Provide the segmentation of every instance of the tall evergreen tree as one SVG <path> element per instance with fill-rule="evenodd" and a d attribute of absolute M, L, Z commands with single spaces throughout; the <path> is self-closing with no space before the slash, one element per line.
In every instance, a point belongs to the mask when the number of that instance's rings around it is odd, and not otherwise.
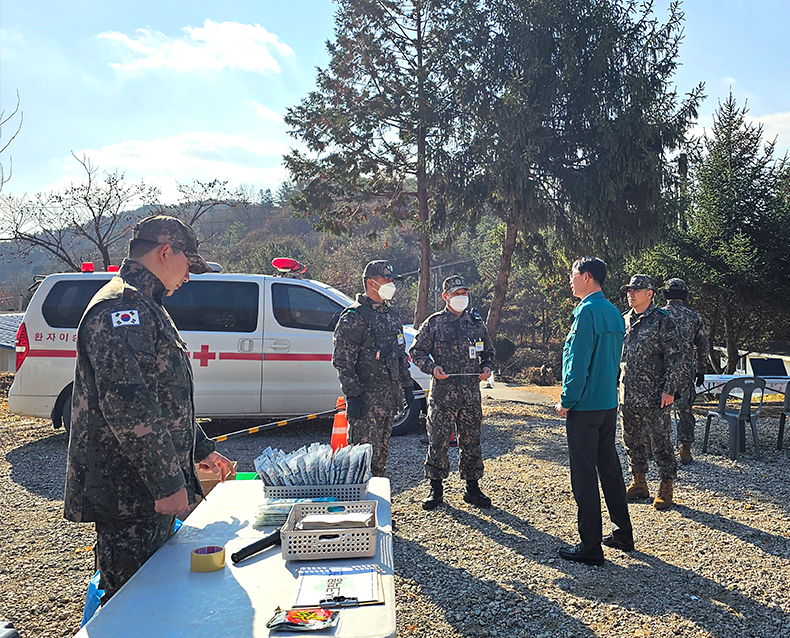
<path fill-rule="evenodd" d="M 666 155 L 683 141 L 703 94 L 700 85 L 681 101 L 671 83 L 676 67 L 683 15 L 676 2 L 671 5 L 666 23 L 653 16 L 652 4 L 618 0 L 543 0 L 492 0 L 482 3 L 488 37 L 465 39 L 463 58 L 473 62 L 461 67 L 456 95 L 463 114 L 459 121 L 456 146 L 465 150 L 447 159 L 456 167 L 442 172 L 450 177 L 449 197 L 461 197 L 446 209 L 467 211 L 471 223 L 483 208 L 481 201 L 505 222 L 507 227 L 488 327 L 495 333 L 518 235 L 552 231 L 554 247 L 574 255 L 592 251 L 607 259 L 656 236 L 666 223 L 667 213 L 660 197 L 668 169 Z M 481 23 L 477 14 L 470 29 Z"/>
<path fill-rule="evenodd" d="M 701 139 L 701 145 L 690 157 L 690 209 L 687 215 L 688 230 L 679 229 L 658 246 L 640 255 L 634 264 L 660 277 L 683 277 L 695 292 L 695 307 L 705 318 L 711 337 L 711 347 L 722 336 L 726 343 L 728 373 L 735 372 L 740 348 L 757 348 L 771 337 L 790 338 L 789 314 L 785 302 L 790 290 L 790 179 L 790 166 L 786 158 L 774 159 L 774 142 L 763 143 L 762 126 L 746 122 L 747 108 L 739 108 L 731 93 L 715 112 L 712 132 Z M 719 357 L 711 356 L 715 368 Z"/>
<path fill-rule="evenodd" d="M 327 44 L 330 55 L 329 67 L 318 71 L 317 88 L 287 114 L 286 121 L 292 128 L 292 134 L 307 145 L 310 155 L 293 150 L 284 160 L 301 193 L 292 201 L 296 209 L 313 220 L 317 228 L 336 233 L 350 233 L 355 225 L 375 215 L 387 216 L 393 223 L 411 222 L 420 233 L 419 285 L 414 323 L 419 324 L 428 314 L 430 267 L 429 219 L 437 150 L 447 143 L 453 119 L 445 52 L 452 43 L 453 8 L 463 3 L 443 0 L 338 0 L 334 41 Z"/>

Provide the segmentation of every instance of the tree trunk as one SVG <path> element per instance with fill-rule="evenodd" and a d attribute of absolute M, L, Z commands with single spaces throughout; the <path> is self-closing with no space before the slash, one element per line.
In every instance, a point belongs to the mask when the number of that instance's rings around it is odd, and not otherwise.
<path fill-rule="evenodd" d="M 99 247 L 103 263 L 103 270 L 106 272 L 111 264 L 111 259 L 109 253 L 109 249 L 103 245 Z"/>
<path fill-rule="evenodd" d="M 517 233 L 516 218 L 515 211 L 511 211 L 506 220 L 506 234 L 501 253 L 492 302 L 487 321 L 487 327 L 493 341 L 498 333 L 502 309 L 504 305 L 512 263 L 512 256 L 515 249 Z"/>
<path fill-rule="evenodd" d="M 417 165 L 416 170 L 418 210 L 420 241 L 420 250 L 417 297 L 414 318 L 414 327 L 418 329 L 429 313 L 430 273 L 431 250 L 428 224 L 429 213 L 426 167 L 427 134 L 424 90 L 425 74 L 423 63 L 422 16 L 417 14 L 417 58 L 419 122 L 417 129 Z"/>
<path fill-rule="evenodd" d="M 719 312 L 713 311 L 709 318 L 708 333 L 709 337 L 708 341 L 709 359 L 710 363 L 716 374 L 723 374 L 723 369 L 721 365 L 721 359 L 718 352 L 715 349 L 715 344 L 718 338 L 720 322 Z"/>
<path fill-rule="evenodd" d="M 736 370 L 739 358 L 739 352 L 735 327 L 732 318 L 725 316 L 724 319 L 724 324 L 727 353 L 727 365 L 726 374 L 732 375 Z"/>

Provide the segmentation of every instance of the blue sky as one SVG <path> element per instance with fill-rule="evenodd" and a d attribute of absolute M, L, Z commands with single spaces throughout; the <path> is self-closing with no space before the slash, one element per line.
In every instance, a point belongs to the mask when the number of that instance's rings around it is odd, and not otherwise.
<path fill-rule="evenodd" d="M 325 41 L 333 36 L 333 3 L 329 0 L 228 0 L 210 3 L 197 0 L 115 2 L 3 0 L 0 6 L 0 107 L 8 114 L 14 107 L 18 89 L 25 117 L 22 130 L 2 159 L 7 171 L 9 153 L 13 159 L 13 176 L 2 193 L 20 195 L 60 189 L 83 177 L 70 152 L 88 156 L 101 170 L 119 170 L 134 180 L 142 178 L 162 189 L 164 199 L 172 198 L 176 181 L 223 179 L 234 185 L 275 189 L 285 175 L 280 156 L 295 144 L 281 119 L 287 107 L 295 105 L 313 87 L 316 66 L 326 65 Z M 790 87 L 786 75 L 790 68 L 787 41 L 790 30 L 790 13 L 785 0 L 688 0 L 683 6 L 687 19 L 676 84 L 682 93 L 704 80 L 708 97 L 700 111 L 700 127 L 710 127 L 712 113 L 731 88 L 740 105 L 747 99 L 751 117 L 764 124 L 767 137 L 777 136 L 781 154 L 790 147 Z M 655 9 L 663 19 L 666 0 L 659 0 Z M 13 131 L 8 125 L 3 132 L 4 142 Z"/>

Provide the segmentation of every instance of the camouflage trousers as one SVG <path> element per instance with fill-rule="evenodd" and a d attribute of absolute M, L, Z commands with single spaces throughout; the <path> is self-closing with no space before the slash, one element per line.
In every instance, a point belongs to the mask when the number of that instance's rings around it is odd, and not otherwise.
<path fill-rule="evenodd" d="M 103 606 L 165 542 L 172 535 L 175 520 L 174 516 L 157 515 L 152 518 L 95 522 L 97 538 L 95 549 L 97 564 L 100 573 L 100 589 L 105 590 L 101 602 Z"/>
<path fill-rule="evenodd" d="M 671 440 L 671 423 L 669 406 L 663 409 L 637 406 L 620 405 L 623 430 L 623 437 L 629 461 L 630 469 L 632 474 L 647 474 L 649 467 L 649 461 L 651 454 L 655 458 L 660 478 L 664 480 L 677 478 L 677 463 L 673 446 Z"/>
<path fill-rule="evenodd" d="M 692 410 L 692 406 L 696 397 L 695 385 L 692 381 L 689 385 L 681 389 L 678 396 L 675 400 L 674 404 L 677 411 L 677 440 L 680 442 L 694 442 L 695 421 Z"/>
<path fill-rule="evenodd" d="M 371 471 L 373 476 L 381 477 L 385 476 L 388 453 L 388 446 L 394 420 L 394 412 L 391 408 L 382 406 L 376 402 L 376 396 L 363 395 L 362 406 L 362 417 L 358 419 L 348 419 L 348 444 L 371 444 L 373 450 L 371 464 Z"/>
<path fill-rule="evenodd" d="M 449 464 L 448 451 L 453 430 L 455 429 L 460 452 L 459 463 L 459 472 L 462 480 L 478 480 L 483 477 L 484 468 L 481 444 L 482 416 L 481 400 L 478 392 L 477 397 L 464 396 L 437 402 L 430 400 L 427 421 L 427 430 L 429 438 L 429 446 L 424 466 L 426 478 L 430 480 L 443 480 L 449 477 Z"/>

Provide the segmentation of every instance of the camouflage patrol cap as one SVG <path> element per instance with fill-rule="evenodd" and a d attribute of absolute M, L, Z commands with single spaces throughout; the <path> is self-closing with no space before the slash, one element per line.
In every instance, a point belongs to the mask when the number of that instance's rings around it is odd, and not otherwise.
<path fill-rule="evenodd" d="M 676 278 L 666 280 L 664 290 L 689 291 L 685 283 L 682 279 Z"/>
<path fill-rule="evenodd" d="M 652 278 L 643 274 L 637 274 L 633 276 L 628 284 L 621 287 L 621 292 L 631 289 L 632 290 L 636 290 L 649 289 L 655 291 L 656 289 Z"/>
<path fill-rule="evenodd" d="M 160 244 L 168 244 L 185 254 L 189 262 L 189 273 L 198 274 L 212 272 L 212 268 L 207 263 L 198 253 L 199 242 L 195 233 L 191 227 L 175 217 L 165 216 L 150 216 L 138 222 L 133 229 L 133 239 L 139 239 Z"/>
<path fill-rule="evenodd" d="M 443 293 L 451 293 L 461 289 L 468 289 L 467 285 L 464 278 L 459 275 L 452 275 L 444 280 L 443 285 Z"/>
<path fill-rule="evenodd" d="M 392 279 L 400 279 L 400 276 L 394 274 L 391 266 L 389 262 L 385 260 L 375 260 L 368 263 L 365 267 L 363 274 L 363 281 L 373 277 L 380 277 Z"/>

